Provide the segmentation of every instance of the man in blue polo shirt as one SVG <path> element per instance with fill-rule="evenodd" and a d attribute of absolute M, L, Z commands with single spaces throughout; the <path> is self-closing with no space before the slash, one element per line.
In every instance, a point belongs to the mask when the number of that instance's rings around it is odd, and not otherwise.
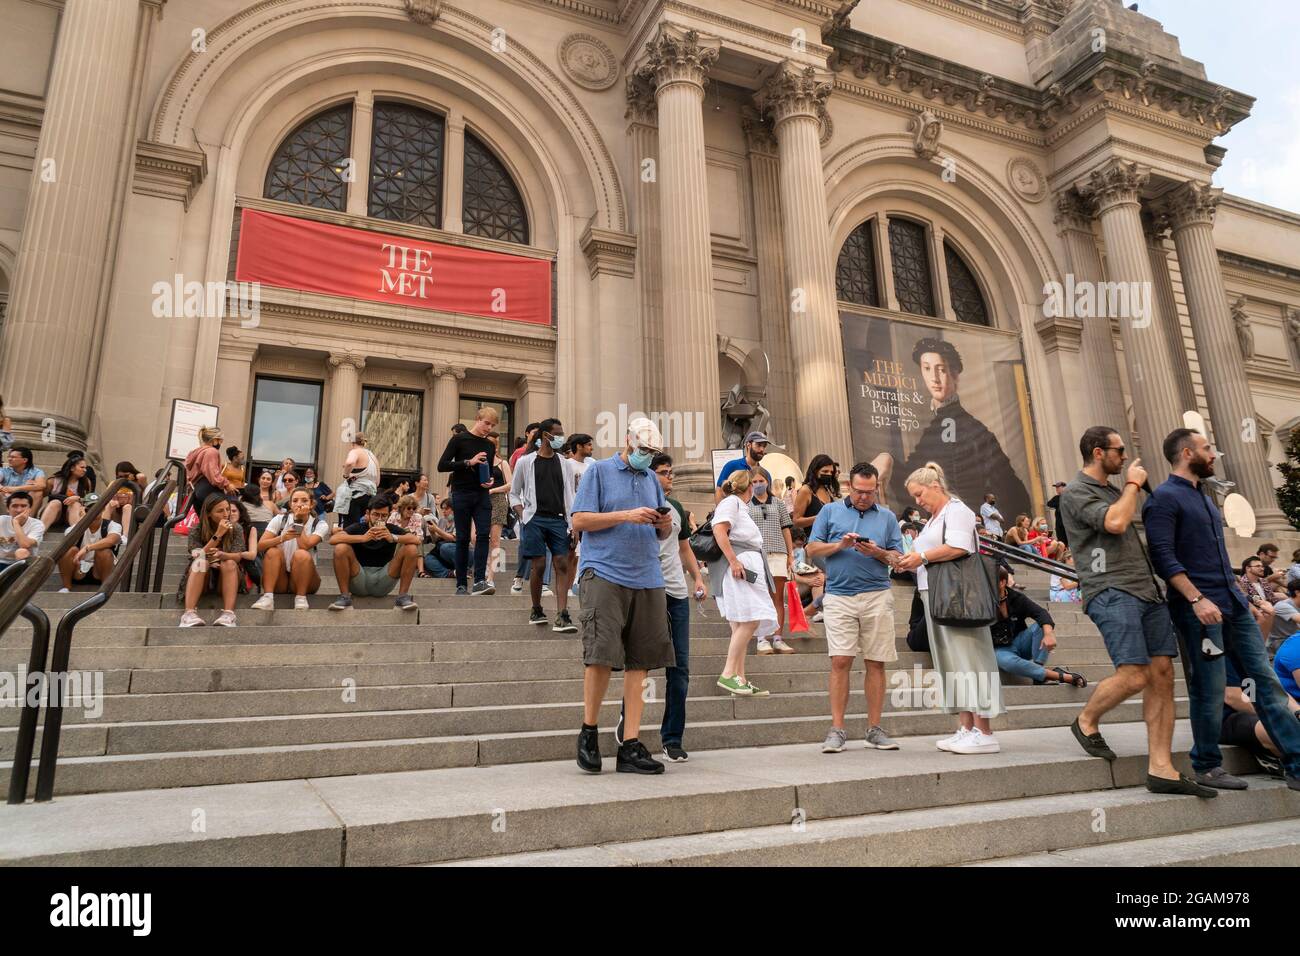
<path fill-rule="evenodd" d="M 1197 783 L 1220 789 L 1246 789 L 1247 782 L 1224 772 L 1219 744 L 1225 693 L 1225 655 L 1240 675 L 1255 682 L 1254 708 L 1270 737 L 1279 749 L 1289 788 L 1300 791 L 1300 723 L 1290 715 L 1286 695 L 1268 661 L 1264 641 L 1239 588 L 1226 549 L 1220 512 L 1200 486 L 1201 481 L 1214 475 L 1215 451 L 1203 434 L 1181 427 L 1164 438 L 1163 449 L 1172 473 L 1151 495 L 1142 511 L 1153 568 L 1169 584 L 1169 611 L 1183 644 L 1183 658 L 1190 700 L 1189 714 L 1194 741 L 1190 756 Z"/>
<path fill-rule="evenodd" d="M 663 446 L 658 429 L 648 418 L 630 421 L 624 451 L 613 457 L 592 463 L 584 473 L 572 505 L 572 529 L 582 535 L 578 580 L 584 671 L 584 721 L 578 738 L 577 759 L 581 769 L 598 774 L 602 768 L 597 725 L 599 712 L 613 669 L 624 670 L 623 740 L 617 751 L 616 771 L 647 774 L 663 773 L 665 765 L 653 759 L 638 738 L 643 705 L 642 690 L 647 671 L 676 664 L 669 628 L 664 579 L 659 558 L 659 540 L 671 536 L 671 510 L 658 479 L 650 470 L 650 463 Z"/>
<path fill-rule="evenodd" d="M 842 501 L 823 507 L 816 517 L 806 548 L 807 556 L 825 558 L 825 593 L 823 611 L 828 649 L 832 664 L 829 687 L 833 723 L 822 749 L 824 754 L 842 752 L 847 738 L 844 728 L 851 667 L 861 648 L 865 667 L 864 685 L 868 714 L 867 748 L 896 751 L 899 747 L 880 727 L 885 691 L 885 665 L 897 660 L 893 603 L 890 581 L 890 567 L 901 558 L 903 545 L 898 522 L 892 511 L 875 503 L 880 478 L 874 465 L 859 462 L 850 473 L 848 496 Z"/>
<path fill-rule="evenodd" d="M 765 455 L 769 445 L 769 438 L 762 431 L 752 431 L 746 435 L 742 445 L 743 452 L 741 456 L 726 463 L 721 470 L 715 485 L 715 503 L 720 503 L 724 495 L 722 487 L 733 472 L 740 470 L 756 471 L 765 477 L 770 488 L 775 488 L 770 473 L 759 464 Z"/>

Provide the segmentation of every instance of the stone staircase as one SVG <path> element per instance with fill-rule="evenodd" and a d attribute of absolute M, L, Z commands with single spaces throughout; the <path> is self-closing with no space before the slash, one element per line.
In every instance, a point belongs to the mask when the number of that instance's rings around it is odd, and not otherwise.
<path fill-rule="evenodd" d="M 797 655 L 751 657 L 748 672 L 773 695 L 763 700 L 732 699 L 713 684 L 724 660 L 728 630 L 711 601 L 692 612 L 690 697 L 686 741 L 692 759 L 656 777 L 581 773 L 573 761 L 581 698 L 580 641 L 526 623 L 528 598 L 508 594 L 516 542 L 506 542 L 508 566 L 493 597 L 456 597 L 450 580 L 416 580 L 417 612 L 394 611 L 391 599 L 358 598 L 349 613 L 324 610 L 337 591 L 325 554 L 319 557 L 324 584 L 308 610 L 251 611 L 256 594 L 240 597 L 238 628 L 180 629 L 173 594 L 186 560 L 173 538 L 163 593 L 120 593 L 76 630 L 70 668 L 102 675 L 102 699 L 88 711 L 77 700 L 65 715 L 54 802 L 0 808 L 0 863 L 625 865 L 649 863 L 960 864 L 1005 860 L 1020 865 L 1246 862 L 1300 861 L 1300 796 L 1263 776 L 1247 753 L 1227 751 L 1228 769 L 1251 774 L 1252 789 L 1206 801 L 1153 796 L 1140 786 L 1146 762 L 1139 700 L 1113 711 L 1105 733 L 1122 758 L 1113 765 L 1084 756 L 1066 728 L 1092 688 L 1006 686 L 1007 713 L 995 723 L 1003 753 L 966 758 L 937 752 L 932 741 L 951 732 L 953 720 L 902 694 L 887 701 L 884 726 L 904 747 L 897 754 L 865 751 L 860 669 L 850 706 L 850 749 L 833 756 L 819 753 L 828 722 L 826 648 L 820 625 L 794 643 Z M 1075 605 L 1053 605 L 1060 648 L 1052 659 L 1097 681 L 1112 671 L 1099 635 Z M 929 670 L 928 655 L 910 653 L 902 641 L 911 589 L 895 588 L 900 660 L 890 669 L 890 687 L 919 682 Z M 0 638 L 0 672 L 20 672 L 30 650 L 30 629 L 21 619 Z M 19 710 L 0 706 L 0 785 L 7 786 Z M 53 621 L 85 596 L 58 594 L 56 578 L 37 597 Z M 655 687 L 641 737 L 656 751 L 663 693 Z M 614 727 L 622 688 L 616 676 L 601 714 L 601 727 Z M 1045 578 L 1020 575 L 1034 598 L 1045 600 Z M 1176 747 L 1184 763 L 1190 735 L 1180 719 Z M 1187 712 L 1181 679 L 1176 690 L 1180 718 Z M 612 734 L 604 733 L 601 748 L 612 758 Z"/>

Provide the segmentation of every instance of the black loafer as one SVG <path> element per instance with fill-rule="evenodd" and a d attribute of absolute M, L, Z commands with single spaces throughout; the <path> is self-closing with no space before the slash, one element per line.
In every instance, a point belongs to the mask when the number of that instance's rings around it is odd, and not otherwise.
<path fill-rule="evenodd" d="M 649 752 L 639 740 L 633 739 L 626 742 L 620 746 L 617 754 L 616 771 L 626 773 L 653 774 L 660 774 L 665 772 L 665 766 L 652 758 Z"/>
<path fill-rule="evenodd" d="M 602 759 L 599 746 L 598 730 L 594 729 L 590 730 L 582 729 L 579 734 L 577 748 L 577 763 L 582 770 L 591 773 L 600 773 L 602 769 Z"/>
<path fill-rule="evenodd" d="M 1084 751 L 1091 756 L 1114 762 L 1118 756 L 1109 747 L 1099 732 L 1090 735 L 1082 733 L 1077 717 L 1072 723 L 1070 729 Z"/>
<path fill-rule="evenodd" d="M 1202 786 L 1180 772 L 1178 779 L 1174 780 L 1147 775 L 1146 780 L 1146 787 L 1152 793 L 1196 796 L 1203 799 L 1218 797 L 1218 791 L 1209 787 Z"/>

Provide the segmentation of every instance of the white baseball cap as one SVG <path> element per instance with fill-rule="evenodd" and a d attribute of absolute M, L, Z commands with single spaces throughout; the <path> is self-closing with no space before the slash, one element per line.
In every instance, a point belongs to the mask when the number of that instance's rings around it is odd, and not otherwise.
<path fill-rule="evenodd" d="M 628 434 L 636 447 L 649 447 L 655 449 L 662 449 L 662 439 L 659 429 L 652 420 L 640 416 L 629 421 L 628 426 Z"/>

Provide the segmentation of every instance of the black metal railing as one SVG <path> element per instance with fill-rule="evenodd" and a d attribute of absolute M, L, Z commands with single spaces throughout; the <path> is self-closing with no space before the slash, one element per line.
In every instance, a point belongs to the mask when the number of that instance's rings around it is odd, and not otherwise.
<path fill-rule="evenodd" d="M 153 500 L 153 504 L 132 535 L 107 578 L 89 598 L 65 612 L 57 624 L 48 675 L 43 670 L 49 642 L 49 622 L 39 610 L 25 605 L 19 610 L 32 621 L 34 634 L 28 680 L 44 681 L 46 692 L 43 696 L 46 711 L 34 800 L 42 802 L 52 799 L 63 714 L 65 688 L 69 686 L 68 668 L 74 629 L 79 622 L 105 605 L 130 573 L 137 555 L 152 538 L 167 499 L 176 484 L 176 478 L 170 478 Z M 30 773 L 37 714 L 41 697 L 33 698 L 30 692 L 23 703 L 17 746 L 11 775 L 8 803 L 24 803 Z M 84 530 L 79 524 L 64 542 L 77 541 Z M 15 592 L 33 569 L 28 569 L 11 590 Z M 0 600 L 0 607 L 13 596 L 7 592 Z M 124 480 L 118 480 L 109 490 L 114 493 Z"/>
<path fill-rule="evenodd" d="M 173 460 L 166 469 L 176 469 L 176 476 L 163 484 L 157 499 L 165 503 L 174 487 L 177 502 L 175 512 L 162 526 L 157 545 L 158 549 L 152 586 L 149 590 L 161 592 L 166 558 L 169 542 L 173 528 L 185 517 L 188 509 L 189 489 L 183 464 Z M 147 563 L 142 570 L 142 574 L 147 573 Z M 160 472 L 160 477 L 166 472 Z"/>
<path fill-rule="evenodd" d="M 1038 552 L 1031 553 L 1013 545 L 994 539 L 981 536 L 979 540 L 981 550 L 993 556 L 1002 558 L 1013 564 L 1018 564 L 1050 574 L 1054 574 L 1077 583 L 1079 579 L 1077 571 L 1074 567 L 1042 556 Z"/>

